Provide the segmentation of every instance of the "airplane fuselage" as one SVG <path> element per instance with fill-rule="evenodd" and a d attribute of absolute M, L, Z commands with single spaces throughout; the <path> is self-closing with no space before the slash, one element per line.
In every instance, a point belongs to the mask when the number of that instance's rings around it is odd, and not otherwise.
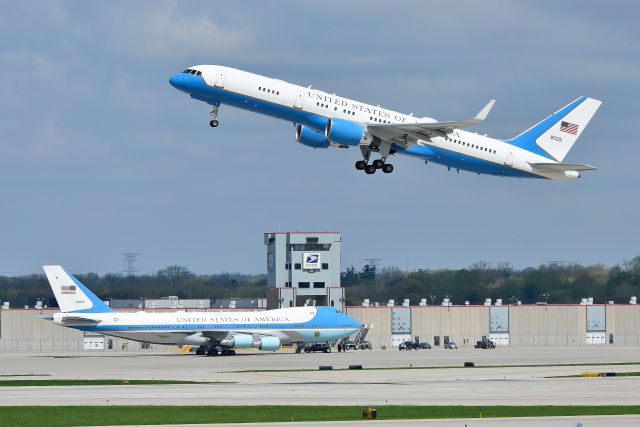
<path fill-rule="evenodd" d="M 85 331 L 91 331 L 122 338 L 159 344 L 204 344 L 212 338 L 222 340 L 229 336 L 237 335 L 257 337 L 269 335 L 278 337 L 281 343 L 332 341 L 356 332 L 361 326 L 351 318 L 335 311 L 335 309 L 326 307 L 298 307 L 263 311 L 248 311 L 190 312 L 183 311 L 169 312 L 124 312 L 90 313 L 57 313 L 52 317 L 55 324 Z"/>
<path fill-rule="evenodd" d="M 301 128 L 297 133 L 298 141 L 315 148 L 325 148 L 330 146 L 346 148 L 350 145 L 358 145 L 363 149 L 376 151 L 373 139 L 365 130 L 362 140 L 349 144 L 336 144 L 325 139 L 328 121 L 338 119 L 362 125 L 366 129 L 366 125 L 386 125 L 437 122 L 430 118 L 421 118 L 331 94 L 309 87 L 303 87 L 280 80 L 227 67 L 212 65 L 201 65 L 192 67 L 171 77 L 170 81 L 172 85 L 195 99 L 208 103 L 214 107 L 212 126 L 216 125 L 217 108 L 224 104 L 287 121 L 302 127 L 303 136 L 308 135 L 307 140 L 300 141 Z M 562 171 L 542 171 L 532 168 L 532 164 L 554 162 L 543 151 L 539 154 L 523 149 L 508 142 L 459 129 L 417 140 L 410 144 L 403 145 L 392 144 L 391 154 L 403 154 L 443 165 L 450 168 L 484 174 L 518 177 L 562 179 L 579 177 L 579 174 Z"/>

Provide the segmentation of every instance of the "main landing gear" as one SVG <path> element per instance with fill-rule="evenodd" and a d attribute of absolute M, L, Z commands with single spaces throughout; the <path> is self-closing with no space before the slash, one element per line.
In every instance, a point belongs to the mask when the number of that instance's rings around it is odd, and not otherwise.
<path fill-rule="evenodd" d="M 211 111 L 210 114 L 212 116 L 212 120 L 209 121 L 210 126 L 214 128 L 218 126 L 219 124 L 218 120 L 217 119 L 219 108 L 220 107 L 214 106 Z"/>
<path fill-rule="evenodd" d="M 394 168 L 392 164 L 388 163 L 381 159 L 376 159 L 371 164 L 367 164 L 366 160 L 360 160 L 355 163 L 355 168 L 358 170 L 364 170 L 367 175 L 375 174 L 376 170 L 381 169 L 385 173 L 389 173 L 393 172 Z"/>
<path fill-rule="evenodd" d="M 360 160 L 355 163 L 355 168 L 358 170 L 364 170 L 366 174 L 374 174 L 379 168 L 385 173 L 391 173 L 394 169 L 393 165 L 385 162 L 391 153 L 391 144 L 387 142 L 379 142 L 374 146 L 360 146 L 360 147 L 364 160 Z M 381 154 L 381 158 L 375 160 L 370 164 L 368 164 L 370 156 L 372 150 L 377 151 Z"/>
<path fill-rule="evenodd" d="M 211 347 L 201 346 L 194 352 L 198 355 L 216 356 L 220 354 L 220 355 L 225 356 L 231 356 L 236 354 L 235 350 L 229 348 L 221 347 L 223 348 L 217 347 Z"/>

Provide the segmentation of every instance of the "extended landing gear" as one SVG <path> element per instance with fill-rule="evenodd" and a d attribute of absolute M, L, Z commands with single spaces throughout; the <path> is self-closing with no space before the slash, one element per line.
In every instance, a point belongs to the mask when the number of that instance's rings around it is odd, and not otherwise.
<path fill-rule="evenodd" d="M 358 170 L 364 170 L 367 175 L 375 174 L 376 170 L 381 169 L 385 173 L 389 173 L 393 172 L 394 168 L 392 164 L 386 163 L 382 159 L 378 159 L 374 161 L 373 160 L 372 164 L 368 164 L 363 160 L 357 161 L 355 164 L 355 168 Z"/>
<path fill-rule="evenodd" d="M 227 356 L 231 356 L 236 354 L 235 349 L 226 348 L 214 347 L 200 346 L 195 351 L 196 355 L 216 356 L 218 355 Z"/>
<path fill-rule="evenodd" d="M 219 124 L 218 120 L 217 119 L 219 108 L 220 107 L 214 106 L 211 111 L 210 114 L 212 116 L 212 120 L 209 121 L 210 126 L 214 128 L 218 126 Z"/>
<path fill-rule="evenodd" d="M 360 160 L 355 163 L 355 168 L 358 170 L 364 170 L 366 174 L 373 175 L 379 168 L 385 173 L 391 173 L 394 169 L 393 165 L 386 163 L 387 158 L 391 153 L 390 149 L 391 145 L 388 143 L 383 143 L 376 146 L 360 146 L 360 147 L 364 160 Z M 377 151 L 381 154 L 381 158 L 374 160 L 370 165 L 369 162 L 370 155 L 372 150 Z"/>

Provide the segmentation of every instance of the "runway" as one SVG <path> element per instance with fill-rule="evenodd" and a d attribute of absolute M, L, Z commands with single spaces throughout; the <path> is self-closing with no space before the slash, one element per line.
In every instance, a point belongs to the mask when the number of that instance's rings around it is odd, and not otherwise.
<path fill-rule="evenodd" d="M 234 357 L 203 357 L 175 353 L 161 354 L 148 353 L 112 354 L 0 354 L 0 373 L 4 379 L 32 378 L 18 375 L 48 375 L 35 379 L 161 379 L 228 382 L 217 384 L 131 386 L 20 387 L 0 387 L 0 405 L 315 405 L 566 405 L 640 405 L 640 377 L 572 378 L 546 378 L 552 376 L 575 375 L 585 371 L 640 371 L 638 347 L 596 347 L 592 348 L 558 348 L 532 349 L 514 348 L 491 350 L 430 350 L 402 352 L 395 350 L 381 350 L 323 354 L 259 353 L 242 354 Z M 491 365 L 565 364 L 568 363 L 595 363 L 601 365 L 481 367 Z M 359 363 L 365 368 L 388 368 L 367 370 L 337 370 Z M 474 361 L 479 368 L 462 368 L 464 361 Z M 318 365 L 332 365 L 336 370 L 318 371 Z M 629 365 L 606 365 L 606 363 L 633 362 Z M 281 371 L 249 372 L 257 369 Z M 303 371 L 282 371 L 284 369 L 299 369 Z"/>

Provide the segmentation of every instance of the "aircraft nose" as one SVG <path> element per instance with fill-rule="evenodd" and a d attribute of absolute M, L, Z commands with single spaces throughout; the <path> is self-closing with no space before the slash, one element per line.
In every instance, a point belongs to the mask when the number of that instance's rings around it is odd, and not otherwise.
<path fill-rule="evenodd" d="M 169 80 L 169 83 L 175 88 L 179 90 L 183 90 L 186 85 L 185 78 L 186 74 L 184 73 L 179 73 L 172 75 Z"/>

